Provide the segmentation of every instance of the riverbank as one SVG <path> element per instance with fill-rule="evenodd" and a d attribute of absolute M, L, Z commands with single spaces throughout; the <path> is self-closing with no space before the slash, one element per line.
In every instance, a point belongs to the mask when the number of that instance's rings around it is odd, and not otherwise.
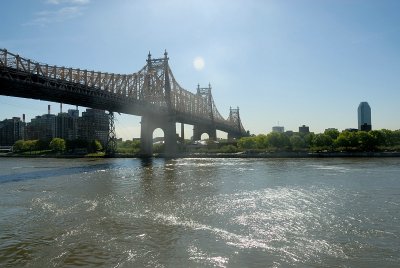
<path fill-rule="evenodd" d="M 314 152 L 253 152 L 241 152 L 237 153 L 199 153 L 183 154 L 178 157 L 185 158 L 330 158 L 353 157 L 400 157 L 400 152 Z"/>
<path fill-rule="evenodd" d="M 400 157 L 400 152 L 249 152 L 227 153 L 206 153 L 180 153 L 173 156 L 167 156 L 163 154 L 155 154 L 153 158 L 335 158 L 358 157 Z M 88 155 L 58 154 L 39 154 L 35 155 L 17 154 L 12 154 L 9 153 L 5 154 L 0 154 L 0 157 L 30 158 L 149 158 L 138 154 L 117 154 L 113 156 L 96 155 L 92 154 Z"/>

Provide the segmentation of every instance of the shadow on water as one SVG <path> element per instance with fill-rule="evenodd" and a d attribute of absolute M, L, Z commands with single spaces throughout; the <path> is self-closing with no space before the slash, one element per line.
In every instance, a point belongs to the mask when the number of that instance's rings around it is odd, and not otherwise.
<path fill-rule="evenodd" d="M 141 166 L 144 168 L 148 167 L 152 167 L 153 163 L 153 158 L 142 158 L 140 159 L 141 163 Z"/>
<path fill-rule="evenodd" d="M 0 175 L 0 184 L 5 183 L 22 181 L 26 180 L 39 179 L 53 177 L 57 177 L 61 176 L 78 174 L 84 172 L 90 172 L 95 171 L 101 169 L 106 169 L 110 168 L 111 164 L 109 163 L 101 163 L 103 164 L 85 165 L 73 167 L 61 168 L 50 168 L 37 171 L 28 172 L 2 175 Z"/>

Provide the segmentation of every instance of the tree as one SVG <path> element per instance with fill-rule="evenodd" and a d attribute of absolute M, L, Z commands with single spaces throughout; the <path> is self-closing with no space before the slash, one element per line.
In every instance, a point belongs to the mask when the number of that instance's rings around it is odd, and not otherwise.
<path fill-rule="evenodd" d="M 28 141 L 24 141 L 23 146 L 23 151 L 33 151 L 37 150 L 38 146 L 38 140 L 26 140 Z"/>
<path fill-rule="evenodd" d="M 303 138 L 301 136 L 297 135 L 292 135 L 294 136 L 290 137 L 290 142 L 293 150 L 297 150 L 305 148 L 305 142 Z"/>
<path fill-rule="evenodd" d="M 303 135 L 302 136 L 305 143 L 305 148 L 310 148 L 312 143 L 312 141 L 315 135 L 312 131 L 311 133 L 307 133 Z"/>
<path fill-rule="evenodd" d="M 358 131 L 357 134 L 359 144 L 358 149 L 362 150 L 363 151 L 371 151 L 375 149 L 376 145 L 376 140 L 369 132 L 363 131 Z"/>
<path fill-rule="evenodd" d="M 89 143 L 88 148 L 88 152 L 94 153 L 102 150 L 103 148 L 102 143 L 101 145 L 100 141 L 96 140 L 93 140 Z"/>
<path fill-rule="evenodd" d="M 313 137 L 312 142 L 312 147 L 317 147 L 325 149 L 327 149 L 333 144 L 333 140 L 332 140 L 331 136 L 330 136 L 326 134 L 317 134 Z"/>
<path fill-rule="evenodd" d="M 282 149 L 290 145 L 290 143 L 289 139 L 284 133 L 272 132 L 267 135 L 267 139 L 268 145 L 271 149 L 272 148 Z"/>
<path fill-rule="evenodd" d="M 255 137 L 256 148 L 259 149 L 263 149 L 267 148 L 268 144 L 267 137 L 266 135 L 260 134 Z"/>
<path fill-rule="evenodd" d="M 16 152 L 22 152 L 24 148 L 24 142 L 23 140 L 19 140 L 15 142 L 13 146 L 13 151 Z"/>
<path fill-rule="evenodd" d="M 337 129 L 328 129 L 324 131 L 324 134 L 330 136 L 332 140 L 336 140 L 340 133 Z"/>
<path fill-rule="evenodd" d="M 66 143 L 64 139 L 60 138 L 53 138 L 50 143 L 49 145 L 50 149 L 56 152 L 61 152 L 65 151 L 66 147 Z"/>
<path fill-rule="evenodd" d="M 379 130 L 373 130 L 368 132 L 368 134 L 372 136 L 374 140 L 375 144 L 375 147 L 382 146 L 384 146 L 386 143 L 386 135 L 383 131 Z"/>
<path fill-rule="evenodd" d="M 359 145 L 359 141 L 356 132 L 346 131 L 344 131 L 340 133 L 334 144 L 337 147 L 342 147 L 346 149 L 347 150 L 351 148 L 357 148 Z"/>
<path fill-rule="evenodd" d="M 239 139 L 238 143 L 238 147 L 241 149 L 255 149 L 257 146 L 256 142 L 255 137 L 243 137 Z"/>

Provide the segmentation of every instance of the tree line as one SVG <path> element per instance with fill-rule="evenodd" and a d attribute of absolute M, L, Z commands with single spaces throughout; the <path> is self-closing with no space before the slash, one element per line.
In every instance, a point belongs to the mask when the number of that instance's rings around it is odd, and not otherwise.
<path fill-rule="evenodd" d="M 330 129 L 318 134 L 310 133 L 282 133 L 272 132 L 268 134 L 261 134 L 240 138 L 237 142 L 227 141 L 220 141 L 218 144 L 211 141 L 205 147 L 192 149 L 186 148 L 188 144 L 180 145 L 179 151 L 186 152 L 192 151 L 234 153 L 240 151 L 310 151 L 314 152 L 323 151 L 333 152 L 344 151 L 400 151 L 400 130 L 393 131 L 384 129 L 380 130 L 364 131 L 350 131 L 346 130 L 341 132 L 335 129 Z M 50 140 L 20 140 L 16 142 L 13 147 L 13 151 L 17 153 L 30 153 L 40 151 L 49 151 L 59 153 L 96 153 L 104 149 L 101 143 L 97 140 L 88 141 L 86 140 L 66 140 L 59 138 L 54 138 Z M 136 154 L 140 152 L 140 140 L 117 141 L 117 153 L 124 154 Z M 163 144 L 156 144 L 153 149 L 155 153 L 163 151 Z"/>
<path fill-rule="evenodd" d="M 40 139 L 36 140 L 17 140 L 13 146 L 13 152 L 21 153 L 28 152 L 47 151 L 51 151 L 59 153 L 70 152 L 75 152 L 78 150 L 84 151 L 90 153 L 101 151 L 103 148 L 102 144 L 97 140 L 88 141 L 86 140 L 65 140 L 61 138 L 54 138 L 50 140 L 44 140 Z"/>
<path fill-rule="evenodd" d="M 351 131 L 347 130 L 340 132 L 335 129 L 330 129 L 318 134 L 310 133 L 303 134 L 301 133 L 282 133 L 272 132 L 266 135 L 262 134 L 256 136 L 244 137 L 239 140 L 237 145 L 240 150 L 250 150 L 307 151 L 328 151 L 332 152 L 337 151 L 376 151 L 391 150 L 398 151 L 400 148 L 400 130 L 393 131 L 384 129 L 380 130 L 364 131 Z"/>

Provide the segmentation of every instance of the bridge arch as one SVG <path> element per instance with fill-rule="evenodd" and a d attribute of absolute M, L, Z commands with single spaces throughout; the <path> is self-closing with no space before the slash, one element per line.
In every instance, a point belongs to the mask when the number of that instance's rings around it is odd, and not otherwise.
<path fill-rule="evenodd" d="M 206 140 L 210 139 L 210 135 L 206 132 L 205 132 L 201 134 L 201 140 Z"/>
<path fill-rule="evenodd" d="M 161 116 L 163 117 L 155 116 L 142 116 L 141 123 L 141 152 L 142 156 L 149 157 L 153 156 L 153 134 L 155 130 L 159 128 L 163 131 L 164 135 L 164 139 L 165 149 L 164 153 L 169 156 L 175 156 L 177 148 L 177 144 L 176 125 L 174 120 L 169 116 Z"/>
<path fill-rule="evenodd" d="M 207 134 L 210 140 L 216 140 L 217 138 L 217 132 L 216 127 L 212 125 L 208 126 L 202 125 L 194 125 L 193 130 L 193 140 L 201 140 L 201 138 L 203 134 Z"/>
<path fill-rule="evenodd" d="M 161 127 L 159 127 L 154 129 L 152 134 L 153 148 L 153 152 L 156 153 L 164 153 L 165 151 L 165 132 L 163 128 Z"/>

